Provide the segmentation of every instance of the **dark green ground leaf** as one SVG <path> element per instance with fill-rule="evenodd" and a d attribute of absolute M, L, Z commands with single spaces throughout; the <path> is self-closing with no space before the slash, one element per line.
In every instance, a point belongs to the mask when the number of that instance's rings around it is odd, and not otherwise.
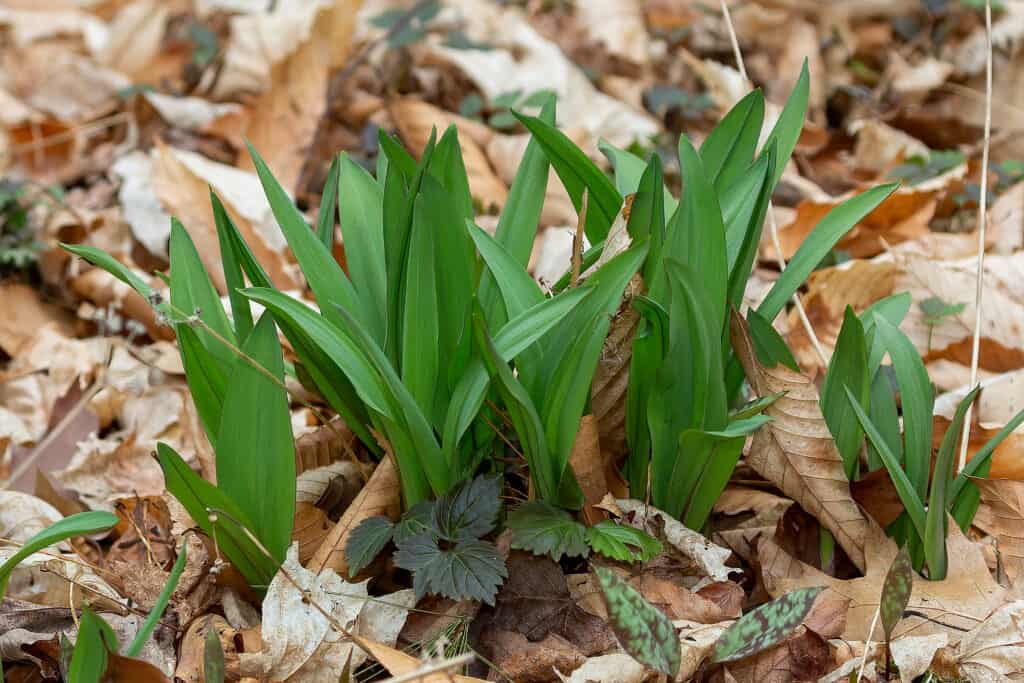
<path fill-rule="evenodd" d="M 506 527 L 512 530 L 512 547 L 531 552 L 538 555 L 547 555 L 557 562 L 566 555 L 586 557 L 589 553 L 589 548 L 586 542 L 586 528 L 566 512 L 542 501 L 536 501 L 523 504 L 510 513 L 506 521 Z"/>
<path fill-rule="evenodd" d="M 744 615 L 721 636 L 716 645 L 712 659 L 714 663 L 734 661 L 748 657 L 781 642 L 797 628 L 810 611 L 816 598 L 825 589 L 821 587 L 811 587 L 790 592 Z"/>
<path fill-rule="evenodd" d="M 453 491 L 438 499 L 434 506 L 433 520 L 437 532 L 449 540 L 457 541 L 481 538 L 494 528 L 501 505 L 501 496 L 502 478 L 482 476 L 461 484 Z"/>
<path fill-rule="evenodd" d="M 597 552 L 614 559 L 627 562 L 645 562 L 661 552 L 663 546 L 660 542 L 638 529 L 618 524 L 609 520 L 605 520 L 588 529 L 586 533 L 586 539 L 589 545 Z"/>
<path fill-rule="evenodd" d="M 204 648 L 204 680 L 208 683 L 223 683 L 225 675 L 224 671 L 225 667 L 223 647 L 215 627 L 209 627 L 207 633 Z"/>
<path fill-rule="evenodd" d="M 345 556 L 349 566 L 349 576 L 353 577 L 365 567 L 371 563 L 392 538 L 396 526 L 384 516 L 375 516 L 366 519 L 352 531 L 346 543 L 345 550 Z"/>
<path fill-rule="evenodd" d="M 400 520 L 395 526 L 393 533 L 393 541 L 398 544 L 415 535 L 426 532 L 434 533 L 433 529 L 434 501 L 421 501 L 405 512 Z"/>
<path fill-rule="evenodd" d="M 609 621 L 621 645 L 630 655 L 643 664 L 673 677 L 680 668 L 681 656 L 680 644 L 674 628 L 667 616 L 650 603 L 636 590 L 617 577 L 610 569 L 596 567 L 595 571 L 609 614 Z"/>
<path fill-rule="evenodd" d="M 888 642 L 895 627 L 900 621 L 909 602 L 912 590 L 914 573 L 909 554 L 905 546 L 896 557 L 888 571 L 882 589 L 880 604 L 880 614 L 882 625 Z"/>
<path fill-rule="evenodd" d="M 507 568 L 497 548 L 493 543 L 476 540 L 464 541 L 449 549 L 441 549 L 435 539 L 429 534 L 419 534 L 402 542 L 394 556 L 395 565 L 414 572 L 414 588 L 418 598 L 428 594 L 436 594 L 456 600 L 473 599 L 493 605 L 498 588 L 507 574 Z"/>

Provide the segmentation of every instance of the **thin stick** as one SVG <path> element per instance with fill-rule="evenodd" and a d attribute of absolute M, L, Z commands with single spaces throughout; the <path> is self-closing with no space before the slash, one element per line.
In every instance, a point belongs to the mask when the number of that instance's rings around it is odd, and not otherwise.
<path fill-rule="evenodd" d="M 585 188 L 581 201 L 581 206 L 578 216 L 577 226 L 573 238 L 571 264 L 571 274 L 569 287 L 573 288 L 578 285 L 582 263 L 583 241 L 588 208 L 588 203 L 589 193 Z"/>
<path fill-rule="evenodd" d="M 468 652 L 461 655 L 433 664 L 428 664 L 414 671 L 395 677 L 387 679 L 382 683 L 407 683 L 415 681 L 421 681 L 431 674 L 448 672 L 454 669 L 470 663 L 476 658 L 474 652 Z"/>
<path fill-rule="evenodd" d="M 824 350 L 811 324 L 798 295 L 794 293 L 792 299 L 796 312 L 812 346 L 822 366 L 827 366 L 828 360 Z M 745 82 L 749 81 L 742 53 L 726 0 L 720 0 L 720 5 L 738 68 L 742 77 Z M 767 213 L 770 235 L 780 271 L 784 271 L 787 265 L 778 236 L 778 229 L 774 214 L 772 202 L 769 198 Z"/>
<path fill-rule="evenodd" d="M 872 620 L 865 645 L 865 649 L 860 669 L 856 681 L 859 683 L 863 678 L 864 671 L 868 662 L 872 641 L 873 633 L 880 615 L 880 606 L 876 611 Z"/>
<path fill-rule="evenodd" d="M 978 222 L 978 244 L 976 272 L 975 317 L 972 340 L 972 349 L 969 386 L 974 387 L 977 383 L 980 349 L 980 336 L 982 321 L 982 301 L 984 272 L 985 240 L 987 221 L 987 188 L 992 116 L 993 62 L 991 0 L 985 1 L 986 53 L 986 77 L 985 114 Z M 973 402 L 967 409 L 962 432 L 958 466 L 957 472 L 962 471 L 966 463 L 973 407 Z"/>

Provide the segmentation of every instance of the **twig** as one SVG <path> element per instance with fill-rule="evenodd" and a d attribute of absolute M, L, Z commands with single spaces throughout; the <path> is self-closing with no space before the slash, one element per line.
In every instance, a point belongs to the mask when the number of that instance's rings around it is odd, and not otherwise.
<path fill-rule="evenodd" d="M 861 666 L 856 681 L 859 683 L 863 678 L 864 671 L 868 662 L 872 641 L 873 633 L 877 623 L 880 613 L 880 606 L 876 611 L 872 620 L 867 638 L 865 644 L 865 648 Z"/>
<path fill-rule="evenodd" d="M 982 321 L 982 301 L 984 272 L 985 238 L 987 222 L 987 203 L 989 155 L 991 139 L 993 72 L 991 0 L 985 0 L 986 53 L 986 76 L 985 115 L 978 220 L 978 241 L 975 301 L 975 318 L 972 339 L 972 349 L 969 386 L 974 387 L 977 383 L 980 348 L 980 336 Z M 961 445 L 957 472 L 962 471 L 966 463 L 972 417 L 973 403 L 967 407 L 961 438 Z"/>
<path fill-rule="evenodd" d="M 461 655 L 436 663 L 425 665 L 417 670 L 398 676 L 387 679 L 382 683 L 407 683 L 415 681 L 421 681 L 431 674 L 448 672 L 471 662 L 476 658 L 474 652 L 468 652 Z"/>
<path fill-rule="evenodd" d="M 796 312 L 812 346 L 822 365 L 827 367 L 828 359 L 802 304 L 798 295 L 794 292 L 792 299 Z M 726 0 L 720 0 L 721 9 L 740 74 L 745 82 L 749 81 L 742 53 Z M 778 229 L 774 214 L 772 201 L 769 197 L 767 215 L 771 240 L 776 253 L 776 258 L 781 271 L 785 270 L 787 266 L 778 236 Z"/>

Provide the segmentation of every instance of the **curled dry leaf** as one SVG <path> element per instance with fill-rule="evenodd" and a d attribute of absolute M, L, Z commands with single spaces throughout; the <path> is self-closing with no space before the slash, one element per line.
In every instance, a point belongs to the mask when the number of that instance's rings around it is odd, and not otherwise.
<path fill-rule="evenodd" d="M 634 499 L 620 499 L 615 502 L 625 515 L 621 521 L 655 536 L 663 538 L 668 544 L 696 566 L 703 575 L 714 581 L 727 581 L 730 573 L 735 570 L 725 564 L 731 554 L 729 550 L 716 545 L 699 533 L 688 528 L 676 519 L 656 508 Z"/>
<path fill-rule="evenodd" d="M 393 520 L 397 519 L 400 513 L 400 486 L 393 456 L 389 454 L 380 462 L 368 481 L 343 514 L 308 564 L 309 569 L 318 573 L 330 568 L 346 577 L 348 573 L 348 565 L 344 551 L 350 533 L 365 519 L 379 515 L 383 515 Z"/>
<path fill-rule="evenodd" d="M 567 676 L 557 669 L 555 671 L 562 683 L 642 683 L 647 680 L 648 669 L 628 655 L 619 653 L 590 657 L 580 666 Z"/>
<path fill-rule="evenodd" d="M 383 666 L 394 677 L 409 675 L 420 669 L 424 669 L 430 666 L 431 662 L 424 662 L 413 656 L 395 648 L 384 644 L 366 640 L 363 644 L 368 648 L 370 656 Z M 485 683 L 482 679 L 446 672 L 437 672 L 413 679 L 419 683 Z"/>
<path fill-rule="evenodd" d="M 1004 603 L 1007 591 L 996 583 L 989 572 L 982 550 L 964 536 L 955 522 L 950 521 L 947 548 L 950 564 L 947 578 L 942 581 L 929 581 L 915 574 L 907 614 L 894 630 L 894 638 L 910 633 L 916 636 L 945 632 L 954 643 L 963 635 L 962 629 L 971 629 Z M 872 552 L 868 553 L 864 577 L 847 580 L 836 579 L 791 557 L 771 539 L 762 539 L 759 552 L 765 587 L 775 597 L 803 587 L 824 586 L 848 599 L 850 606 L 842 639 L 864 641 L 868 636 L 874 615 L 878 608 L 884 578 L 898 552 L 897 546 L 879 527 L 872 525 L 865 539 Z M 916 612 L 926 615 L 931 622 L 908 612 Z M 878 631 L 871 640 L 880 640 Z"/>
<path fill-rule="evenodd" d="M 890 653 L 896 667 L 899 671 L 901 683 L 911 683 L 929 669 L 938 650 L 946 646 L 948 641 L 947 633 L 939 633 L 922 636 L 905 636 L 890 644 Z"/>
<path fill-rule="evenodd" d="M 1024 601 L 1017 600 L 1003 606 L 962 638 L 956 652 L 957 659 L 963 676 L 972 681 L 996 681 L 1017 680 L 1024 671 Z"/>
<path fill-rule="evenodd" d="M 296 474 L 300 477 L 305 471 L 327 466 L 338 461 L 354 456 L 354 449 L 356 442 L 356 436 L 345 424 L 341 418 L 334 418 L 327 424 L 322 425 L 313 430 L 298 437 L 295 444 L 296 456 Z"/>
<path fill-rule="evenodd" d="M 818 391 L 810 380 L 780 364 L 773 368 L 765 368 L 758 359 L 745 321 L 734 313 L 731 323 L 733 345 L 755 394 L 760 398 L 786 392 L 764 412 L 774 420 L 755 432 L 746 461 L 759 474 L 773 483 L 830 531 L 854 564 L 862 570 L 865 566 L 865 539 L 872 524 L 853 499 L 842 461 L 820 410 Z"/>
<path fill-rule="evenodd" d="M 583 518 L 587 525 L 591 526 L 609 517 L 607 512 L 597 506 L 609 491 L 604 460 L 602 454 L 598 430 L 598 422 L 594 415 L 584 415 L 581 420 L 580 427 L 569 458 L 569 465 L 572 469 L 583 492 L 584 498 Z"/>
<path fill-rule="evenodd" d="M 321 546 L 335 524 L 334 519 L 352 503 L 362 486 L 363 479 L 359 464 L 349 461 L 341 461 L 301 472 L 297 479 L 296 511 L 291 540 L 298 542 L 300 563 L 305 564 Z M 299 456 L 298 447 L 306 436 L 316 436 L 321 432 L 313 432 L 297 439 L 297 460 Z"/>
<path fill-rule="evenodd" d="M 632 357 L 632 345 L 640 320 L 640 314 L 632 305 L 632 296 L 641 292 L 642 284 L 637 276 L 631 282 L 609 329 L 595 373 L 591 391 L 592 409 L 600 427 L 602 445 L 608 457 L 617 458 L 626 453 L 626 397 L 629 380 L 629 369 Z"/>

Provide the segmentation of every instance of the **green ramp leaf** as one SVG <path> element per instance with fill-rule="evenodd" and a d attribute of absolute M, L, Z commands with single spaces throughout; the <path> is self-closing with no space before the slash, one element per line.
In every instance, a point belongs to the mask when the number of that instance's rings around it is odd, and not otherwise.
<path fill-rule="evenodd" d="M 547 555 L 557 562 L 564 556 L 579 556 L 586 557 L 589 553 L 589 548 L 586 542 L 586 528 L 565 511 L 542 501 L 526 502 L 508 514 L 505 526 L 512 531 L 511 548 L 525 550 L 538 555 Z"/>
<path fill-rule="evenodd" d="M 744 615 L 721 635 L 713 651 L 712 662 L 717 663 L 729 662 L 745 658 L 762 651 L 781 642 L 799 626 L 810 611 L 817 597 L 824 589 L 823 587 L 811 587 L 790 592 Z"/>
<path fill-rule="evenodd" d="M 666 615 L 651 604 L 635 589 L 623 581 L 608 568 L 596 568 L 595 571 L 603 597 L 608 609 L 610 623 L 622 647 L 637 661 L 669 676 L 674 676 L 679 670 L 681 662 L 681 649 L 679 639 L 671 622 Z"/>

